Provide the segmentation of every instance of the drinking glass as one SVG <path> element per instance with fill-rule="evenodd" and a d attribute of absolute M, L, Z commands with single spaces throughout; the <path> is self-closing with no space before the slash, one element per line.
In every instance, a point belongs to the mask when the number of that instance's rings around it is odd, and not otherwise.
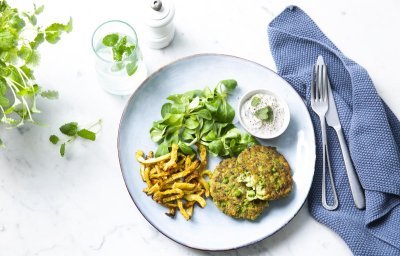
<path fill-rule="evenodd" d="M 112 94 L 119 95 L 128 95 L 134 92 L 147 76 L 147 70 L 139 47 L 137 35 L 133 27 L 124 21 L 116 20 L 112 20 L 102 23 L 94 32 L 92 38 L 92 47 L 96 57 L 95 64 L 98 80 L 103 89 Z M 103 43 L 103 39 L 109 35 L 113 35 L 113 39 L 118 38 L 118 40 L 113 40 L 113 45 Z M 123 50 L 127 48 L 131 48 L 128 50 Z"/>

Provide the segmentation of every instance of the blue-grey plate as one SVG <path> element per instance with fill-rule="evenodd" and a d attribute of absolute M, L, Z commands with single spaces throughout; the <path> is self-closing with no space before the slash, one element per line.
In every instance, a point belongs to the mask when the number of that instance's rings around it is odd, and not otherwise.
<path fill-rule="evenodd" d="M 134 93 L 127 104 L 120 123 L 118 138 L 118 148 L 120 164 L 124 179 L 129 192 L 136 206 L 146 219 L 157 229 L 166 236 L 179 243 L 190 247 L 205 250 L 228 250 L 251 244 L 263 239 L 273 234 L 289 222 L 301 208 L 307 197 L 313 179 L 315 159 L 315 140 L 313 127 L 309 114 L 303 101 L 293 88 L 283 79 L 271 70 L 254 62 L 231 56 L 212 54 L 202 54 L 184 58 L 166 66 L 151 75 Z M 149 132 L 152 122 L 161 118 L 160 110 L 169 95 L 196 89 L 202 89 L 206 86 L 213 87 L 221 80 L 230 78 L 236 79 L 239 85 L 229 100 L 235 110 L 240 96 L 247 91 L 260 88 L 264 88 L 285 99 L 291 112 L 290 123 L 286 131 L 280 136 L 274 139 L 266 141 L 261 141 L 262 144 L 275 146 L 286 158 L 291 166 L 294 182 L 293 190 L 289 196 L 283 199 L 271 202 L 270 205 L 256 221 L 237 220 L 221 213 L 209 198 L 205 208 L 195 207 L 194 214 L 191 220 L 187 222 L 179 213 L 174 219 L 163 214 L 168 210 L 159 205 L 141 191 L 146 185 L 141 179 L 139 172 L 139 165 L 135 159 L 135 152 L 140 149 L 145 151 L 156 150 L 157 145 L 151 141 Z M 221 159 L 211 156 L 208 169 L 213 170 Z M 235 124 L 242 129 L 236 119 Z"/>

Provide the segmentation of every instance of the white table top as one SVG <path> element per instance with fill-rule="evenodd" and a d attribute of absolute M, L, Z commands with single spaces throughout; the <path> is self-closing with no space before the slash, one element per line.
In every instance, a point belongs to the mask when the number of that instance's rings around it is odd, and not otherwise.
<path fill-rule="evenodd" d="M 121 19 L 140 29 L 140 6 L 144 1 L 135 0 L 131 1 L 116 0 L 110 1 L 46 1 L 37 2 L 46 4 L 41 21 L 65 21 L 72 15 L 74 22 L 74 30 L 55 45 L 43 45 L 41 64 L 36 73 L 37 80 L 42 86 L 60 91 L 60 99 L 56 101 L 39 101 L 43 114 L 37 117 L 48 126 L 43 127 L 28 126 L 18 130 L 1 130 L 1 138 L 8 144 L 0 153 L 0 254 L 7 255 L 228 255 L 352 255 L 347 246 L 336 234 L 312 219 L 305 205 L 294 219 L 278 233 L 254 245 L 234 251 L 217 253 L 196 251 L 175 243 L 158 232 L 143 218 L 132 202 L 126 188 L 119 168 L 116 144 L 117 132 L 120 116 L 128 98 L 109 95 L 98 86 L 94 69 L 94 57 L 90 43 L 92 32 L 101 22 L 111 19 Z M 176 36 L 172 45 L 162 50 L 152 50 L 141 45 L 147 68 L 152 72 L 178 58 L 199 53 L 221 53 L 234 55 L 258 62 L 275 70 L 275 66 L 268 45 L 267 24 L 289 4 L 298 5 L 309 14 L 327 35 L 343 52 L 367 69 L 380 95 L 396 114 L 400 117 L 400 77 L 398 73 L 400 54 L 397 48 L 400 44 L 398 32 L 400 1 L 322 1 L 256 0 L 252 1 L 176 0 Z M 63 123 L 74 120 L 80 123 L 89 123 L 100 118 L 104 119 L 103 129 L 96 142 L 77 142 L 69 148 L 65 159 L 58 156 L 58 148 L 49 143 L 48 138 Z M 17 6 L 29 6 L 26 0 L 16 0 Z"/>

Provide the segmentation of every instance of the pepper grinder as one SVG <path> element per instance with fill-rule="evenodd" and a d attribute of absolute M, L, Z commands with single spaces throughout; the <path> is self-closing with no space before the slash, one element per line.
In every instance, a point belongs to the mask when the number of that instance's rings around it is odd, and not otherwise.
<path fill-rule="evenodd" d="M 146 10 L 145 15 L 145 21 L 144 38 L 148 47 L 155 49 L 161 49 L 167 47 L 172 41 L 174 37 L 175 31 L 173 20 L 175 13 L 174 7 L 171 1 L 167 0 L 151 0 L 150 5 Z"/>

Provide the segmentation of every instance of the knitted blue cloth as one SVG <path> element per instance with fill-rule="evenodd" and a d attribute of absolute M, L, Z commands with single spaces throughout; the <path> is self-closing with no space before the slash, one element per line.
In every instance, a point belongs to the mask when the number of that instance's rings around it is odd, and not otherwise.
<path fill-rule="evenodd" d="M 380 98 L 366 70 L 342 54 L 338 48 L 328 39 L 318 27 L 300 8 L 292 6 L 286 9 L 269 24 L 268 31 L 271 51 L 277 67 L 278 72 L 306 101 L 315 129 L 317 146 L 316 151 L 317 155 L 314 180 L 308 199 L 309 209 L 313 217 L 333 230 L 341 236 L 355 255 L 400 255 L 400 122 Z M 354 205 L 338 140 L 334 130 L 329 127 L 327 131 L 331 163 L 339 199 L 339 208 L 335 211 L 328 211 L 323 208 L 321 202 L 322 162 L 322 153 L 320 127 L 319 119 L 310 106 L 310 86 L 312 65 L 316 62 L 319 53 L 323 56 L 328 68 L 332 88 L 344 133 L 355 168 L 360 178 L 361 183 L 365 190 L 366 200 L 366 210 L 358 210 Z M 328 196 L 333 194 L 328 189 Z"/>

